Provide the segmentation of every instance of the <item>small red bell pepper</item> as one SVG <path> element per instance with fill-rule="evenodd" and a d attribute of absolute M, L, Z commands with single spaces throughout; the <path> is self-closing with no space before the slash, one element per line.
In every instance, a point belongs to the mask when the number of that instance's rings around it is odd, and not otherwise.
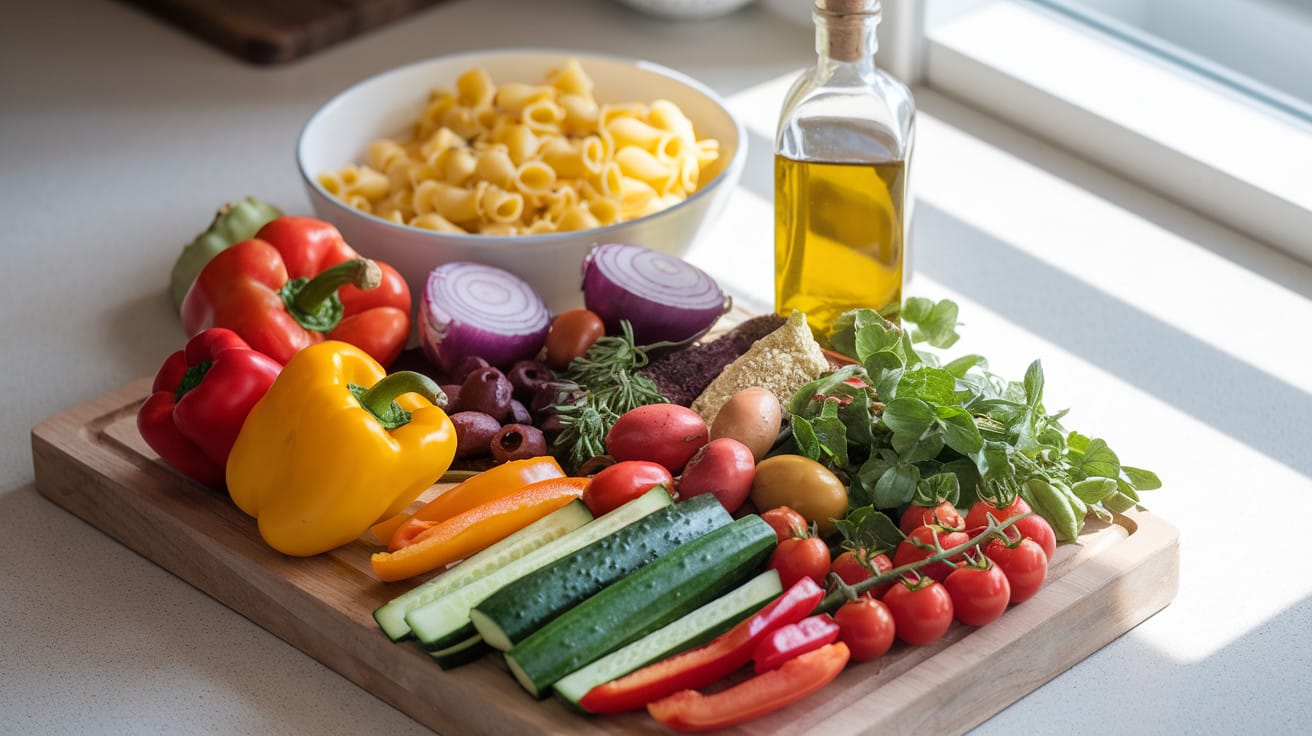
<path fill-rule="evenodd" d="M 705 695 L 694 690 L 685 690 L 649 704 L 647 710 L 653 718 L 663 725 L 679 731 L 704 731 L 725 728 L 747 722 L 798 701 L 823 687 L 837 677 L 848 662 L 850 653 L 845 643 L 833 643 L 786 661 L 780 668 L 756 676 L 741 683 L 711 695 Z"/>
<path fill-rule="evenodd" d="M 232 328 L 255 349 L 284 364 L 299 350 L 330 338 L 356 345 L 385 367 L 396 361 L 409 336 L 411 296 L 406 282 L 392 266 L 360 258 L 331 224 L 310 218 L 282 217 L 269 222 L 252 238 L 220 252 L 199 274 L 182 303 L 182 323 L 190 335 L 214 326 Z"/>
<path fill-rule="evenodd" d="M 218 488 L 223 486 L 227 459 L 245 418 L 279 375 L 282 365 L 254 349 L 229 329 L 213 328 L 195 334 L 184 347 L 167 358 L 156 375 L 151 394 L 139 410 L 137 417 L 138 429 L 146 443 L 171 466 L 183 474 L 206 485 Z"/>
<path fill-rule="evenodd" d="M 704 646 L 675 655 L 593 688 L 580 699 L 579 705 L 590 713 L 615 713 L 638 709 L 678 691 L 706 686 L 728 675 L 749 662 L 759 641 L 772 630 L 799 621 L 812 612 L 825 593 L 810 577 L 801 579 L 764 608 Z"/>
<path fill-rule="evenodd" d="M 754 670 L 758 675 L 779 667 L 788 660 L 836 641 L 840 632 L 838 624 L 827 614 L 817 614 L 770 631 L 758 643 L 753 654 Z"/>

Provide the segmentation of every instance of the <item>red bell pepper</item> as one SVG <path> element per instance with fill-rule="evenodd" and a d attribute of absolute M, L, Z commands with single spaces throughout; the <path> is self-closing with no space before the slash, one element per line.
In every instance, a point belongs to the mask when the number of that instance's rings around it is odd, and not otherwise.
<path fill-rule="evenodd" d="M 758 674 L 776 669 L 788 660 L 836 641 L 840 632 L 838 624 L 827 614 L 818 614 L 770 631 L 758 643 L 753 654 L 754 670 Z"/>
<path fill-rule="evenodd" d="M 253 238 L 220 252 L 200 273 L 182 303 L 182 322 L 189 335 L 214 326 L 232 328 L 255 349 L 285 364 L 299 350 L 329 338 L 354 344 L 386 367 L 396 360 L 409 337 L 411 296 L 406 282 L 392 266 L 360 258 L 331 224 L 310 218 L 281 216 L 264 226 Z"/>
<path fill-rule="evenodd" d="M 195 334 L 184 347 L 167 358 L 156 375 L 151 394 L 139 410 L 136 423 L 143 439 L 171 466 L 183 474 L 208 486 L 223 487 L 228 456 L 246 417 L 281 372 L 281 364 L 253 349 L 232 330 L 213 328 Z"/>
<path fill-rule="evenodd" d="M 730 674 L 750 661 L 758 642 L 770 631 L 801 620 L 813 611 L 825 592 L 810 578 L 801 579 L 764 608 L 704 646 L 675 655 L 593 688 L 580 699 L 579 705 L 590 713 L 615 713 L 642 708 L 647 704 L 681 690 L 703 687 Z"/>
<path fill-rule="evenodd" d="M 711 695 L 705 695 L 694 690 L 685 690 L 648 705 L 647 710 L 658 723 L 679 731 L 704 731 L 730 727 L 760 717 L 804 698 L 830 682 L 840 674 L 849 659 L 849 650 L 843 642 L 827 645 L 789 660 L 778 668 Z"/>

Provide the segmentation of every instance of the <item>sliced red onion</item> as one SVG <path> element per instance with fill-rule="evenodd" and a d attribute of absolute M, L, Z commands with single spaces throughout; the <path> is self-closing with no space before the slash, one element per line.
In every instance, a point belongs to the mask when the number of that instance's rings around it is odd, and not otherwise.
<path fill-rule="evenodd" d="M 505 369 L 520 360 L 532 358 L 541 348 L 550 325 L 550 312 L 539 295 L 522 279 L 499 268 L 468 262 L 451 262 L 437 267 L 430 273 L 423 295 L 419 321 L 420 342 L 427 357 L 446 373 L 451 373 L 466 358 L 481 357 L 491 365 Z"/>
<path fill-rule="evenodd" d="M 633 328 L 635 341 L 639 346 L 663 341 L 678 342 L 690 338 L 708 329 L 726 311 L 726 297 L 716 282 L 704 272 L 679 258 L 636 245 L 606 244 L 592 248 L 583 265 L 583 288 L 586 307 L 601 317 L 609 334 L 619 333 L 619 320 L 628 320 Z"/>

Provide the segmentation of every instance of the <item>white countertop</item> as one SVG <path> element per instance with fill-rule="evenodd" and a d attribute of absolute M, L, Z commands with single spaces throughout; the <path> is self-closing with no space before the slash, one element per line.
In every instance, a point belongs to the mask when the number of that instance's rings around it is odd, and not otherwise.
<path fill-rule="evenodd" d="M 293 142 L 309 113 L 339 89 L 375 72 L 430 55 L 479 47 L 559 45 L 644 57 L 689 73 L 727 96 L 755 133 L 743 183 L 720 224 L 690 255 L 736 290 L 766 298 L 769 292 L 771 137 L 784 79 L 811 60 L 811 32 L 758 6 L 717 21 L 682 24 L 650 20 L 605 0 L 552 3 L 453 0 L 294 64 L 269 68 L 248 66 L 123 3 L 64 0 L 7 9 L 0 33 L 0 235 L 9 283 L 0 295 L 0 375 L 8 376 L 0 423 L 0 733 L 426 733 L 418 723 L 36 494 L 28 431 L 38 421 L 152 372 L 185 339 L 164 289 L 177 250 L 205 226 L 217 205 L 248 194 L 309 214 L 292 158 Z M 961 304 L 963 349 L 986 353 L 1003 374 L 1018 376 L 1033 357 L 1044 359 L 1050 407 L 1070 406 L 1067 426 L 1104 437 L 1125 462 L 1154 469 L 1167 484 L 1144 501 L 1183 532 L 1181 591 L 1170 607 L 982 725 L 979 732 L 1148 733 L 1299 732 L 1312 723 L 1312 574 L 1298 557 L 1312 486 L 1307 417 L 1312 417 L 1312 269 L 943 98 L 920 89 L 913 295 L 950 296 Z"/>

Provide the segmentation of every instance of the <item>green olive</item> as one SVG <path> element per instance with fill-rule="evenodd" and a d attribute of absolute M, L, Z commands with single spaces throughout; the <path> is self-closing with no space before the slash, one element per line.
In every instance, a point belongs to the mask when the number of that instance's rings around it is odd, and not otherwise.
<path fill-rule="evenodd" d="M 847 511 L 848 499 L 846 487 L 832 472 L 818 462 L 799 455 L 777 455 L 757 463 L 750 499 L 757 510 L 762 512 L 781 506 L 791 507 L 811 523 L 815 523 L 821 535 L 828 536 L 836 530 L 832 519 L 844 517 Z"/>

